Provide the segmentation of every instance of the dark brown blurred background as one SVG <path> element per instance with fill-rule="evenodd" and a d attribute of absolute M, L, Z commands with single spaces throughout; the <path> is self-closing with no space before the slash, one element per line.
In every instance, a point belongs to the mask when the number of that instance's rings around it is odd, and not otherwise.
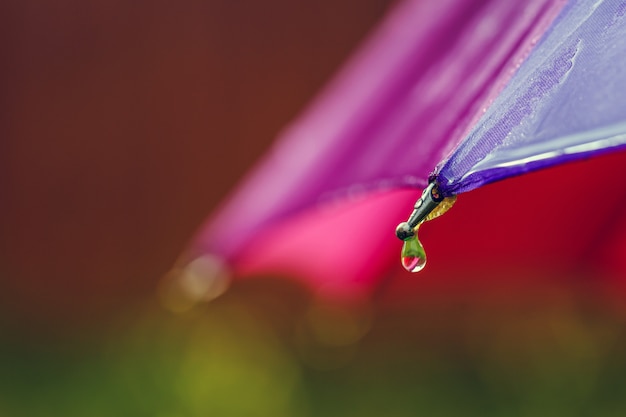
<path fill-rule="evenodd" d="M 1 83 L 0 156 L 1 216 L 0 305 L 6 323 L 90 320 L 126 306 L 129 301 L 152 295 L 158 279 L 167 270 L 198 226 L 274 138 L 334 72 L 389 6 L 392 0 L 344 0 L 297 2 L 286 0 L 127 1 L 113 0 L 6 0 L 0 3 Z"/>

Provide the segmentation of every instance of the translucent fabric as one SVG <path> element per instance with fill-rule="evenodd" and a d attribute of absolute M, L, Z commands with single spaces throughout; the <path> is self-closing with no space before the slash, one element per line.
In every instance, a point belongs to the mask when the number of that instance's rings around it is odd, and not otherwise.
<path fill-rule="evenodd" d="M 469 191 L 487 183 L 567 161 L 617 149 L 626 146 L 626 45 L 626 1 L 570 1 L 555 22 L 513 78 L 460 145 L 438 169 L 438 178 L 442 192 L 447 195 Z"/>

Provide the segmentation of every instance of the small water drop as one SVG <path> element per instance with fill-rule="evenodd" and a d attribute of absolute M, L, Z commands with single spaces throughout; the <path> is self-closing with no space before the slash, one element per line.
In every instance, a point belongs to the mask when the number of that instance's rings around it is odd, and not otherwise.
<path fill-rule="evenodd" d="M 401 254 L 401 261 L 404 268 L 410 272 L 419 272 L 426 266 L 426 255 L 423 247 L 417 236 L 417 229 L 416 234 L 403 242 L 403 246 Z"/>
<path fill-rule="evenodd" d="M 443 198 L 435 184 L 431 183 L 423 192 L 419 200 L 415 203 L 413 212 L 407 221 L 399 224 L 396 229 L 396 236 L 403 241 L 403 245 L 401 253 L 401 262 L 404 268 L 410 272 L 419 272 L 426 266 L 426 256 L 425 251 L 418 237 L 418 230 L 423 222 L 429 221 L 442 215 L 450 209 L 454 204 L 456 200 L 456 196 Z M 414 227 L 411 226 L 417 223 Z"/>

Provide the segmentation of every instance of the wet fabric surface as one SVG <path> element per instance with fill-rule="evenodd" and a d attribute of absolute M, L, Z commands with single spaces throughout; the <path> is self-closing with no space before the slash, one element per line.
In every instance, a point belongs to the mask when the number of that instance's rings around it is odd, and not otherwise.
<path fill-rule="evenodd" d="M 626 26 L 624 22 L 626 2 L 608 1 L 571 1 L 566 7 L 526 61 L 521 66 L 518 72 L 453 154 L 440 166 L 438 176 L 441 190 L 447 195 L 462 193 L 494 181 L 549 166 L 626 146 L 626 96 L 621 92 L 626 91 Z"/>

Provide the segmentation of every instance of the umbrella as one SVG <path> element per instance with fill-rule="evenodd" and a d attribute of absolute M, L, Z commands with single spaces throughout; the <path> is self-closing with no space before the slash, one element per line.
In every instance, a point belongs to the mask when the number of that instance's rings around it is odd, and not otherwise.
<path fill-rule="evenodd" d="M 319 293 L 356 298 L 369 292 L 381 280 L 398 250 L 390 232 L 415 202 L 415 189 L 427 189 L 423 197 L 435 196 L 433 204 L 425 204 L 410 226 L 415 227 L 441 199 L 475 189 L 487 183 L 568 161 L 620 148 L 626 143 L 626 117 L 622 95 L 626 82 L 622 56 L 626 40 L 623 18 L 626 5 L 613 2 L 534 0 L 526 2 L 498 2 L 494 0 L 459 0 L 425 1 L 407 0 L 397 5 L 344 68 L 303 114 L 281 134 L 275 145 L 197 235 L 181 259 L 175 275 L 184 277 L 198 293 L 219 294 L 225 286 L 220 272 L 226 267 L 239 276 L 265 274 L 297 276 Z"/>

